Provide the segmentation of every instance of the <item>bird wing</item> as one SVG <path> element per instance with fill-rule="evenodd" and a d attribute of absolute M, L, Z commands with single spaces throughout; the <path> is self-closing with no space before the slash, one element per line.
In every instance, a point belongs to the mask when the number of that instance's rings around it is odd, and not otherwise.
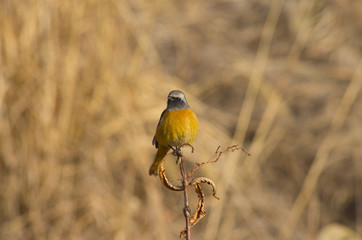
<path fill-rule="evenodd" d="M 159 121 L 157 125 L 156 130 L 157 132 L 157 129 L 161 123 L 162 121 L 163 116 L 165 113 L 167 109 L 165 109 L 162 113 L 160 117 Z M 155 145 L 156 148 L 158 148 L 158 143 L 155 137 L 155 135 L 152 141 L 152 145 Z"/>

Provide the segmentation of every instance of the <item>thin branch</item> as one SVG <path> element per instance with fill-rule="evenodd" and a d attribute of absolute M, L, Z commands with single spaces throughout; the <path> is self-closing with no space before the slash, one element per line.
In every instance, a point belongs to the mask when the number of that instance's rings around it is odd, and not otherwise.
<path fill-rule="evenodd" d="M 166 174 L 166 170 L 164 166 L 165 159 L 163 159 L 160 165 L 160 170 L 159 174 L 161 182 L 169 189 L 175 191 L 184 191 L 184 207 L 183 211 L 185 218 L 186 223 L 186 227 L 180 234 L 180 238 L 184 236 L 186 240 L 191 240 L 191 227 L 198 223 L 200 219 L 204 217 L 206 213 L 205 210 L 204 194 L 200 185 L 200 183 L 206 183 L 212 186 L 213 194 L 215 198 L 219 199 L 216 195 L 216 188 L 215 184 L 211 179 L 204 177 L 191 178 L 192 174 L 193 174 L 201 167 L 209 163 L 213 163 L 217 162 L 224 153 L 229 152 L 233 152 L 237 150 L 243 150 L 246 154 L 250 156 L 250 155 L 243 147 L 236 145 L 231 146 L 224 150 L 225 151 L 220 151 L 220 145 L 216 150 L 212 158 L 205 162 L 197 163 L 197 167 L 188 172 L 185 172 L 183 161 L 183 156 L 181 151 L 181 147 L 186 146 L 190 146 L 193 153 L 194 151 L 193 145 L 188 144 L 179 147 L 173 148 L 171 145 L 170 147 L 173 151 L 173 153 L 177 158 L 176 162 L 179 166 L 182 179 L 182 186 L 174 185 L 167 179 Z M 194 186 L 195 186 L 195 190 L 198 196 L 199 200 L 198 207 L 193 216 L 191 218 L 191 209 L 189 203 L 188 188 Z"/>
<path fill-rule="evenodd" d="M 217 148 L 212 158 L 211 157 L 208 161 L 200 163 L 195 163 L 198 165 L 187 174 L 187 175 L 188 180 L 191 176 L 193 174 L 201 167 L 205 165 L 210 163 L 214 163 L 218 161 L 222 155 L 223 154 L 227 152 L 233 152 L 241 149 L 242 150 L 249 156 L 252 155 L 246 151 L 244 147 L 237 145 L 234 145 L 230 146 L 226 149 L 223 151 L 219 151 L 220 147 L 220 146 Z"/>
<path fill-rule="evenodd" d="M 179 163 L 181 175 L 182 177 L 182 183 L 184 190 L 184 204 L 185 202 L 184 210 L 183 210 L 186 222 L 186 235 L 185 239 L 187 240 L 191 240 L 191 234 L 190 227 L 191 229 L 190 222 L 190 214 L 191 210 L 189 205 L 188 194 L 187 189 L 188 191 L 188 184 L 189 186 L 188 180 L 186 176 L 184 167 L 182 159 L 182 155 L 178 155 L 177 158 L 177 162 Z"/>
<path fill-rule="evenodd" d="M 199 184 L 197 183 L 195 183 L 195 190 L 198 195 L 199 200 L 198 207 L 196 211 L 190 221 L 190 227 L 191 227 L 197 223 L 202 218 L 206 215 L 205 209 L 204 208 L 205 204 L 204 199 L 204 194 Z M 180 238 L 184 236 L 186 233 L 186 229 L 180 233 Z"/>

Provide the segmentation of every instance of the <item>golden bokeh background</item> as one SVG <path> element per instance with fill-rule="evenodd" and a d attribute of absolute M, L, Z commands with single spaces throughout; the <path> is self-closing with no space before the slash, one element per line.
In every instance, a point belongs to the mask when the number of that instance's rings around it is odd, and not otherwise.
<path fill-rule="evenodd" d="M 214 179 L 220 200 L 213 199 L 209 186 L 205 186 L 207 215 L 192 230 L 192 239 L 339 239 L 340 234 L 346 239 L 357 239 L 362 233 L 362 64 L 361 60 L 362 38 L 362 1 L 348 0 L 315 1 L 309 0 L 253 0 L 249 1 L 217 0 L 184 0 L 128 1 L 124 0 L 88 1 L 28 0 L 24 1 L 0 0 L 0 239 L 166 239 L 176 239 L 184 226 L 182 193 L 168 191 L 157 178 L 148 175 L 148 170 L 156 151 L 151 143 L 160 114 L 165 107 L 167 94 L 174 89 L 182 89 L 201 123 L 194 154 L 186 153 L 187 167 L 193 167 L 192 162 L 202 162 L 211 158 L 218 145 L 223 149 L 235 143 L 244 146 L 253 156 L 247 157 L 242 151 L 224 154 L 219 162 L 203 167 L 197 174 Z M 169 177 L 175 183 L 180 183 L 173 157 L 168 156 Z M 191 208 L 195 209 L 196 198 L 191 190 Z"/>

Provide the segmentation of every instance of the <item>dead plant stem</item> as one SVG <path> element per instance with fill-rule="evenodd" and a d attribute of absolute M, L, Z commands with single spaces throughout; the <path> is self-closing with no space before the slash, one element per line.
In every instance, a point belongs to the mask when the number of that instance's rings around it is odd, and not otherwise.
<path fill-rule="evenodd" d="M 185 173 L 185 171 L 182 159 L 179 155 L 177 160 L 180 164 L 180 170 L 182 178 L 182 182 L 184 190 L 184 202 L 185 206 L 184 207 L 184 214 L 186 222 L 186 235 L 185 239 L 187 240 L 191 240 L 190 223 L 190 214 L 191 210 L 189 204 L 188 195 L 188 191 L 187 193 L 189 183 Z"/>

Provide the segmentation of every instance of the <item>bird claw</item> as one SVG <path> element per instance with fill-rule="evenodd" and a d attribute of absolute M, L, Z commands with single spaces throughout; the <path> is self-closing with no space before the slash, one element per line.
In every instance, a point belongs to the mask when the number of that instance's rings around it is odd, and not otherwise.
<path fill-rule="evenodd" d="M 176 148 L 170 145 L 169 146 L 172 150 L 173 151 L 173 155 L 177 157 L 176 164 L 179 165 L 181 163 L 182 159 L 183 156 L 181 151 L 181 147 L 179 147 L 177 146 Z"/>
<path fill-rule="evenodd" d="M 187 144 L 184 144 L 180 147 L 187 146 L 191 147 L 191 153 L 194 153 L 194 147 L 189 143 L 185 143 Z"/>
<path fill-rule="evenodd" d="M 194 148 L 191 144 L 187 143 L 185 144 L 184 144 L 180 146 L 174 147 L 170 145 L 168 145 L 172 150 L 173 151 L 173 155 L 177 157 L 176 164 L 179 165 L 181 163 L 180 160 L 182 161 L 182 157 L 183 157 L 181 150 L 181 147 L 186 146 L 192 147 L 191 148 L 191 152 L 194 153 Z"/>

